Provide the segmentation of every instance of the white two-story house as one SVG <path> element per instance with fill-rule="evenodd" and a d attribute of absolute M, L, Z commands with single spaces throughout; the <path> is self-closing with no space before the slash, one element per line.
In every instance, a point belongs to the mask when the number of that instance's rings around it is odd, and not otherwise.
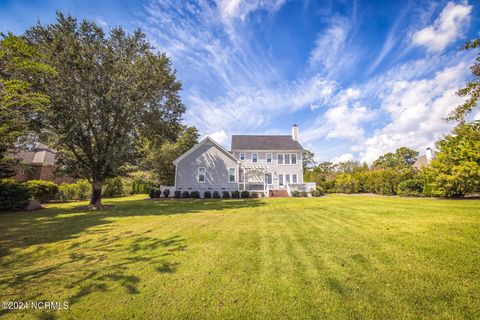
<path fill-rule="evenodd" d="M 202 196 L 205 191 L 251 191 L 262 193 L 266 196 L 289 196 L 293 190 L 303 190 L 310 191 L 315 188 L 315 184 L 303 182 L 303 169 L 302 154 L 304 150 L 299 142 L 299 134 L 298 125 L 293 125 L 291 135 L 232 135 L 231 151 L 228 151 L 209 137 L 204 138 L 195 146 L 174 161 L 176 167 L 175 182 L 175 190 L 199 191 Z"/>

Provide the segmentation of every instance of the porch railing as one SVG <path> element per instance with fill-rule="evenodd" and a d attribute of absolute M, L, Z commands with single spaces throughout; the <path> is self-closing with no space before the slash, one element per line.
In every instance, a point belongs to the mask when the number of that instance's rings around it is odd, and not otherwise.
<path fill-rule="evenodd" d="M 287 189 L 290 189 L 289 194 L 294 191 L 303 191 L 310 192 L 316 189 L 316 183 L 314 182 L 308 182 L 304 183 L 293 183 L 287 184 Z"/>

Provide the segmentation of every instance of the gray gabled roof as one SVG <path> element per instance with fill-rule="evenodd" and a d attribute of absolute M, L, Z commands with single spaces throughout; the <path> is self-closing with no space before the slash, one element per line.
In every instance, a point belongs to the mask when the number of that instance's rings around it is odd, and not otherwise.
<path fill-rule="evenodd" d="M 211 138 L 207 136 L 201 140 L 194 146 L 190 149 L 174 160 L 172 164 L 177 165 L 177 163 L 183 159 L 188 155 L 194 151 L 207 142 L 210 142 L 221 151 L 226 155 L 238 163 L 240 161 L 234 157 L 234 155 L 229 152 L 219 144 Z"/>
<path fill-rule="evenodd" d="M 293 140 L 290 135 L 233 135 L 232 138 L 231 150 L 303 150 L 303 148 L 298 141 Z"/>

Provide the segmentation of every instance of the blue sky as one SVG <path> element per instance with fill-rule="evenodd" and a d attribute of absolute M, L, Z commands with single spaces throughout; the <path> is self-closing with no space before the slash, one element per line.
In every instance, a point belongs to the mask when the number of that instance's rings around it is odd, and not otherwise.
<path fill-rule="evenodd" d="M 302 145 L 315 152 L 318 161 L 358 160 L 370 162 L 382 154 L 404 145 L 421 152 L 453 127 L 442 119 L 461 101 L 454 93 L 469 79 L 469 67 L 473 62 L 475 53 L 458 50 L 465 41 L 480 36 L 480 11 L 478 1 L 307 1 L 241 0 L 188 2 L 171 0 L 131 1 L 0 1 L 0 31 L 22 32 L 38 20 L 44 23 L 53 22 L 56 10 L 96 21 L 106 29 L 119 25 L 130 31 L 142 27 L 152 44 L 169 55 L 184 86 L 182 97 L 188 110 L 184 117 L 186 123 L 197 127 L 203 135 L 207 134 L 228 147 L 231 134 L 289 134 L 292 123 L 299 124 Z M 480 118 L 479 112 L 472 117 Z"/>

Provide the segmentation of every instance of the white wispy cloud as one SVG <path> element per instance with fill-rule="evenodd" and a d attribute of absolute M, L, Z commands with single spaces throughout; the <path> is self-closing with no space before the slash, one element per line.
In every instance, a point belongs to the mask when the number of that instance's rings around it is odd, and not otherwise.
<path fill-rule="evenodd" d="M 391 120 L 387 125 L 376 131 L 361 144 L 354 147 L 354 151 L 360 151 L 361 160 L 371 162 L 384 153 L 394 151 L 397 147 L 406 146 L 421 151 L 430 146 L 444 134 L 448 132 L 455 124 L 443 120 L 462 100 L 455 93 L 462 85 L 469 72 L 468 66 L 462 62 L 454 66 L 445 68 L 435 73 L 433 77 L 410 81 L 392 81 L 385 84 L 384 91 L 381 95 L 380 101 L 382 108 L 389 116 Z"/>
<path fill-rule="evenodd" d="M 329 26 L 326 30 L 319 33 L 315 42 L 315 46 L 309 56 L 309 64 L 312 66 L 320 66 L 328 70 L 334 67 L 337 62 L 338 64 L 338 54 L 344 49 L 348 34 L 351 28 L 351 23 L 347 18 L 341 17 L 336 17 L 331 19 Z"/>
<path fill-rule="evenodd" d="M 237 18 L 243 21 L 249 13 L 262 9 L 263 10 L 271 11 L 275 12 L 284 4 L 285 0 L 274 0 L 270 1 L 266 0 L 249 0 L 245 1 L 241 0 L 216 0 L 217 6 L 221 14 L 222 18 L 227 19 Z"/>
<path fill-rule="evenodd" d="M 315 76 L 307 80 L 301 80 L 285 84 L 279 87 L 270 89 L 259 89 L 255 87 L 244 87 L 229 91 L 227 95 L 211 99 L 207 99 L 193 95 L 188 99 L 192 102 L 192 106 L 187 112 L 186 119 L 199 125 L 200 129 L 208 132 L 217 129 L 226 130 L 230 132 L 239 132 L 264 127 L 274 118 L 287 113 L 292 113 L 313 104 L 323 104 L 330 99 L 335 89 L 336 83 L 332 81 L 328 81 L 319 76 Z"/>
<path fill-rule="evenodd" d="M 470 15 L 472 11 L 472 6 L 465 3 L 456 4 L 452 2 L 449 2 L 442 11 L 437 19 L 433 23 L 433 24 L 418 31 L 413 34 L 412 41 L 415 45 L 423 46 L 430 52 L 438 52 L 443 50 L 450 44 L 462 36 L 462 32 L 464 28 L 470 20 Z"/>

